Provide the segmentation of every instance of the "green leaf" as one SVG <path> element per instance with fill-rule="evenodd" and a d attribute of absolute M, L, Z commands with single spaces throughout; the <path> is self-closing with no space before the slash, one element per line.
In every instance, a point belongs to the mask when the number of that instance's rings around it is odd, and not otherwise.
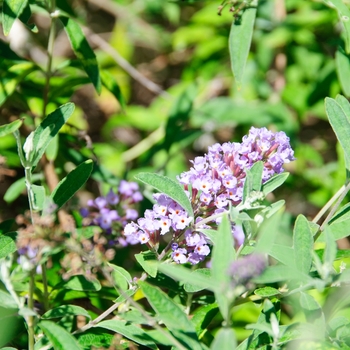
<path fill-rule="evenodd" d="M 326 329 L 325 318 L 323 311 L 319 304 L 314 298 L 314 297 L 309 294 L 302 292 L 300 294 L 300 304 L 303 309 L 304 312 L 308 323 L 311 323 L 317 325 L 319 333 L 321 334 L 325 334 Z"/>
<path fill-rule="evenodd" d="M 269 249 L 269 253 L 268 254 L 272 257 L 285 265 L 290 266 L 294 266 L 295 262 L 294 256 L 294 252 L 293 248 L 288 246 L 277 244 L 271 244 L 271 249 Z"/>
<path fill-rule="evenodd" d="M 91 319 L 91 317 L 87 311 L 83 308 L 79 306 L 73 305 L 62 305 L 48 311 L 41 316 L 42 319 L 47 319 L 60 318 L 64 317 L 68 315 L 79 315 L 87 317 L 87 318 Z"/>
<path fill-rule="evenodd" d="M 349 136 L 350 130 L 350 121 L 344 109 L 348 104 L 348 102 L 341 105 L 333 99 L 326 97 L 325 102 L 326 112 L 330 123 L 336 135 L 338 140 L 342 147 L 345 154 L 345 161 L 347 172 L 350 172 L 350 140 Z"/>
<path fill-rule="evenodd" d="M 210 349 L 214 350 L 221 349 L 228 349 L 228 345 L 230 349 L 235 349 L 237 345 L 237 342 L 235 333 L 233 329 L 231 328 L 220 328 L 218 332 L 216 334 L 214 340 L 211 345 Z"/>
<path fill-rule="evenodd" d="M 0 127 L 0 137 L 2 137 L 14 132 L 20 128 L 23 122 L 22 120 L 16 120 L 8 124 L 2 125 Z"/>
<path fill-rule="evenodd" d="M 350 219 L 350 203 L 349 203 L 345 205 L 340 209 L 338 211 L 332 218 L 329 222 L 328 224 L 328 228 L 332 234 L 333 238 L 336 240 L 349 236 L 348 227 L 349 229 Z M 323 231 L 317 240 L 321 242 L 325 240 L 325 235 Z"/>
<path fill-rule="evenodd" d="M 211 276 L 207 273 L 193 273 L 197 270 L 192 271 L 185 267 L 180 265 L 176 265 L 167 263 L 160 263 L 157 269 L 166 275 L 189 285 L 192 285 L 192 287 L 203 289 L 214 290 L 216 286 L 216 284 Z"/>
<path fill-rule="evenodd" d="M 6 72 L 5 76 L 0 75 L 0 106 L 13 94 L 21 81 L 29 74 L 39 68 L 33 63 L 24 61 L 17 64 L 13 64 Z"/>
<path fill-rule="evenodd" d="M 98 234 L 102 232 L 102 228 L 99 226 L 88 226 L 84 227 L 78 228 L 76 230 L 77 235 L 79 239 L 88 239 L 92 237 L 96 234 Z"/>
<path fill-rule="evenodd" d="M 50 142 L 54 138 L 62 127 L 67 121 L 72 114 L 75 108 L 73 103 L 66 103 L 47 116 L 42 122 L 39 126 L 34 132 L 33 140 L 34 154 L 31 164 L 34 169 L 41 158 Z"/>
<path fill-rule="evenodd" d="M 110 74 L 107 70 L 102 70 L 100 71 L 102 84 L 113 94 L 120 104 L 121 107 L 124 111 L 126 107 L 126 104 L 121 92 L 120 88 L 113 76 L 114 75 Z"/>
<path fill-rule="evenodd" d="M 337 244 L 331 232 L 330 231 L 329 226 L 326 226 L 324 231 L 325 237 L 325 248 L 323 258 L 323 263 L 327 265 L 329 269 L 333 269 L 333 263 L 337 256 Z"/>
<path fill-rule="evenodd" d="M 17 251 L 16 240 L 17 232 L 11 232 L 0 235 L 0 259 L 5 257 L 14 252 Z"/>
<path fill-rule="evenodd" d="M 273 265 L 275 266 L 270 266 L 265 269 L 263 273 L 259 276 L 254 278 L 253 281 L 260 284 L 279 282 L 287 281 L 296 280 L 300 282 L 306 282 L 310 281 L 310 277 L 296 269 L 292 267 L 281 265 Z"/>
<path fill-rule="evenodd" d="M 262 185 L 262 191 L 264 195 L 265 196 L 280 186 L 285 182 L 289 175 L 289 173 L 287 172 L 283 172 L 285 173 L 278 174 L 274 176 L 267 181 Z"/>
<path fill-rule="evenodd" d="M 61 180 L 52 193 L 50 197 L 57 206 L 57 209 L 61 208 L 85 183 L 89 178 L 93 168 L 93 160 L 87 160 L 81 164 L 76 168 L 69 173 L 65 178 Z"/>
<path fill-rule="evenodd" d="M 350 53 L 350 11 L 348 7 L 344 4 L 342 0 L 329 0 L 330 3 L 333 4 L 336 9 L 337 10 L 340 21 L 343 25 L 345 30 L 345 39 L 346 53 Z"/>
<path fill-rule="evenodd" d="M 304 216 L 300 214 L 297 218 L 294 228 L 293 235 L 293 243 L 295 263 L 299 270 L 304 273 L 308 274 L 310 270 L 312 262 L 313 243 L 313 237 L 308 220 Z"/>
<path fill-rule="evenodd" d="M 189 216 L 193 218 L 194 215 L 190 200 L 188 198 L 183 188 L 179 183 L 174 181 L 167 177 L 161 175 L 150 173 L 139 173 L 134 177 L 138 180 L 153 187 L 160 192 L 165 194 L 171 198 L 175 201 L 187 212 Z"/>
<path fill-rule="evenodd" d="M 18 305 L 11 295 L 1 289 L 0 290 L 0 306 L 1 308 L 10 309 L 18 309 Z M 1 235 L 0 237 L 0 246 L 1 244 Z"/>
<path fill-rule="evenodd" d="M 194 276 L 194 279 L 196 275 L 203 275 L 206 279 L 207 277 L 208 283 L 211 279 L 211 270 L 207 268 L 201 268 L 191 272 L 193 278 Z M 206 289 L 201 286 L 197 286 L 192 280 L 190 283 L 185 283 L 184 288 L 187 293 L 193 293 Z"/>
<path fill-rule="evenodd" d="M 216 230 L 210 229 L 206 229 L 198 228 L 198 231 L 202 233 L 209 238 L 214 245 L 215 245 L 216 241 L 218 238 L 218 232 Z"/>
<path fill-rule="evenodd" d="M 132 278 L 128 271 L 121 267 L 113 264 L 108 264 L 113 270 L 111 274 L 112 277 L 117 286 L 123 290 L 124 291 L 128 289 L 129 289 L 130 283 L 132 282 Z"/>
<path fill-rule="evenodd" d="M 58 153 L 59 147 L 59 139 L 57 134 L 51 141 L 47 147 L 45 154 L 48 161 L 54 161 L 56 158 Z"/>
<path fill-rule="evenodd" d="M 259 288 L 254 291 L 254 294 L 259 296 L 263 298 L 268 298 L 272 296 L 280 295 L 281 294 L 279 290 L 275 288 L 271 287 L 262 287 L 264 288 Z"/>
<path fill-rule="evenodd" d="M 216 240 L 212 253 L 212 274 L 218 282 L 214 293 L 224 320 L 228 321 L 230 303 L 231 301 L 227 295 L 230 288 L 229 266 L 235 259 L 235 255 L 234 243 L 230 223 L 226 214 L 223 217 L 217 233 L 220 238 Z"/>
<path fill-rule="evenodd" d="M 110 347 L 114 337 L 115 336 L 108 331 L 107 331 L 101 328 L 92 328 L 82 334 L 77 334 L 78 343 L 85 349 L 105 348 L 109 348 Z"/>
<path fill-rule="evenodd" d="M 19 179 L 10 185 L 10 186 L 7 190 L 4 196 L 4 200 L 8 203 L 12 202 L 20 196 L 25 190 L 26 188 L 25 179 L 24 177 Z M 33 174 L 32 177 L 32 182 L 38 181 L 43 179 L 43 175 L 41 174 Z"/>
<path fill-rule="evenodd" d="M 350 60 L 349 58 L 344 51 L 340 46 L 336 52 L 335 56 L 335 60 L 338 78 L 343 92 L 345 96 L 350 97 Z"/>
<path fill-rule="evenodd" d="M 76 339 L 66 330 L 60 326 L 50 321 L 39 321 L 39 326 L 52 344 L 54 349 L 55 350 L 82 350 Z"/>
<path fill-rule="evenodd" d="M 98 291 L 101 289 L 101 285 L 99 281 L 96 279 L 92 280 L 88 280 L 85 276 L 81 275 L 74 275 L 76 276 L 72 276 L 69 280 L 59 284 L 60 285 L 55 288 L 59 287 L 72 290 L 79 291 Z"/>
<path fill-rule="evenodd" d="M 101 83 L 99 70 L 98 65 L 94 51 L 91 48 L 82 31 L 80 27 L 73 19 L 66 17 L 59 17 L 64 26 L 66 32 L 71 44 L 71 46 L 75 54 L 80 61 L 85 71 L 89 77 L 95 88 L 99 95 L 101 91 Z"/>
<path fill-rule="evenodd" d="M 148 273 L 151 277 L 155 278 L 157 274 L 158 266 L 158 262 L 154 253 L 150 251 L 145 251 L 147 252 L 142 252 L 138 254 L 134 254 L 137 261 L 142 267 L 146 273 Z"/>
<path fill-rule="evenodd" d="M 125 321 L 117 320 L 106 320 L 108 321 L 103 321 L 94 326 L 110 330 L 120 334 L 133 341 L 136 343 L 146 346 L 152 349 L 158 349 L 151 337 L 149 337 L 145 331 L 129 322 Z"/>
<path fill-rule="evenodd" d="M 160 319 L 165 325 L 177 338 L 183 340 L 189 349 L 201 349 L 201 348 L 197 340 L 197 336 L 193 325 L 190 321 L 187 316 L 173 300 L 169 298 L 167 294 L 166 294 L 158 288 L 151 285 L 143 281 L 139 281 L 139 284 L 143 293 L 152 307 L 157 313 Z"/>
<path fill-rule="evenodd" d="M 45 187 L 32 184 L 30 186 L 30 190 L 32 191 L 33 197 L 33 208 L 35 211 L 39 211 L 43 210 L 44 205 L 45 201 Z"/>
<path fill-rule="evenodd" d="M 28 23 L 32 17 L 32 14 L 30 6 L 30 2 L 29 0 L 26 6 L 18 17 L 21 22 L 29 29 L 34 33 L 38 33 L 38 29 L 34 23 Z"/>
<path fill-rule="evenodd" d="M 269 218 L 264 220 L 259 230 L 259 237 L 258 241 L 256 245 L 256 252 L 269 254 L 279 232 L 279 228 L 282 214 L 281 212 L 277 212 L 276 214 Z"/>
<path fill-rule="evenodd" d="M 242 82 L 244 71 L 250 48 L 253 32 L 257 9 L 257 2 L 254 1 L 249 4 L 249 8 L 245 8 L 242 15 L 239 19 L 235 19 L 232 24 L 229 39 L 229 50 L 230 54 L 231 66 L 238 88 L 240 88 Z"/>
<path fill-rule="evenodd" d="M 252 191 L 260 191 L 262 183 L 263 162 L 261 161 L 257 161 L 246 173 L 246 178 L 244 183 L 243 192 L 243 202 L 247 202 L 246 201 L 249 197 Z"/>
<path fill-rule="evenodd" d="M 2 23 L 4 35 L 7 36 L 9 33 L 16 18 L 18 18 L 23 11 L 26 6 L 28 2 L 28 0 L 4 0 L 3 4 L 2 19 Z"/>
<path fill-rule="evenodd" d="M 196 331 L 197 334 L 199 338 L 205 331 L 206 333 L 206 329 L 210 323 L 217 314 L 219 311 L 218 305 L 215 303 L 212 304 L 204 305 L 195 310 L 193 315 L 191 319 L 191 321 L 195 327 Z"/>

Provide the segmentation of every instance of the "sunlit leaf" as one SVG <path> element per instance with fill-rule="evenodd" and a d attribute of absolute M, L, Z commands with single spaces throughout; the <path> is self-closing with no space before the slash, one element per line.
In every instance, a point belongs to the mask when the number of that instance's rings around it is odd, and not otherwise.
<path fill-rule="evenodd" d="M 0 137 L 2 137 L 9 134 L 14 132 L 20 128 L 23 122 L 22 120 L 16 120 L 8 124 L 2 125 L 0 125 Z"/>
<path fill-rule="evenodd" d="M 10 233 L 1 234 L 0 237 L 0 259 L 5 257 L 14 252 L 17 251 L 16 240 L 17 233 L 15 232 L 8 232 Z"/>
<path fill-rule="evenodd" d="M 73 305 L 61 305 L 50 310 L 41 316 L 42 319 L 47 319 L 60 318 L 64 317 L 68 315 L 81 315 L 86 317 L 90 319 L 91 317 L 87 311 L 83 308 L 79 306 Z"/>
<path fill-rule="evenodd" d="M 308 274 L 310 270 L 312 262 L 313 238 L 311 230 L 307 219 L 303 215 L 299 215 L 296 220 L 294 229 L 293 234 L 293 243 L 295 262 L 296 265 L 301 272 Z"/>
<path fill-rule="evenodd" d="M 148 273 L 151 277 L 155 278 L 157 274 L 158 268 L 158 262 L 154 253 L 150 251 L 145 251 L 147 252 L 142 252 L 138 254 L 134 254 L 137 261 L 142 267 L 146 273 Z"/>
<path fill-rule="evenodd" d="M 229 48 L 230 54 L 231 66 L 238 88 L 241 87 L 244 71 L 250 48 L 257 9 L 257 2 L 254 1 L 249 4 L 249 8 L 245 8 L 242 14 L 242 16 L 234 20 L 232 24 L 229 39 Z"/>
<path fill-rule="evenodd" d="M 82 350 L 81 346 L 80 346 L 75 338 L 66 330 L 57 324 L 53 322 L 49 321 L 39 321 L 39 326 L 52 344 L 55 350 L 68 350 L 66 349 L 75 350 Z"/>
<path fill-rule="evenodd" d="M 73 50 L 75 54 L 80 61 L 96 90 L 100 95 L 101 89 L 101 83 L 99 69 L 95 53 L 91 48 L 83 32 L 80 27 L 73 19 L 66 17 L 60 17 L 61 22 L 63 23 L 64 27 L 69 39 Z"/>
<path fill-rule="evenodd" d="M 2 23 L 4 35 L 7 36 L 9 33 L 16 18 L 18 18 L 23 11 L 26 6 L 27 6 L 28 0 L 4 0 L 3 4 L 2 15 Z"/>
<path fill-rule="evenodd" d="M 98 327 L 110 330 L 120 334 L 133 341 L 136 343 L 146 346 L 152 349 L 157 349 L 157 347 L 153 341 L 151 337 L 148 336 L 146 332 L 144 332 L 141 328 L 136 326 L 129 322 L 120 320 L 109 320 L 105 321 L 102 321 L 95 326 Z"/>
<path fill-rule="evenodd" d="M 51 141 L 67 121 L 72 114 L 75 108 L 73 103 L 66 103 L 57 109 L 46 117 L 35 131 L 34 130 L 33 143 L 34 155 L 31 161 L 31 165 L 35 168 L 35 167 L 43 155 L 47 147 Z"/>
<path fill-rule="evenodd" d="M 61 180 L 52 193 L 50 197 L 57 206 L 57 209 L 61 208 L 85 183 L 89 178 L 93 168 L 93 160 L 87 160 L 69 173 L 65 178 Z"/>
<path fill-rule="evenodd" d="M 188 198 L 183 188 L 179 183 L 174 181 L 167 177 L 153 173 L 139 173 L 134 177 L 138 180 L 153 187 L 160 192 L 165 194 L 171 198 L 175 201 L 187 212 L 190 217 L 194 217 L 193 211 L 190 200 Z"/>

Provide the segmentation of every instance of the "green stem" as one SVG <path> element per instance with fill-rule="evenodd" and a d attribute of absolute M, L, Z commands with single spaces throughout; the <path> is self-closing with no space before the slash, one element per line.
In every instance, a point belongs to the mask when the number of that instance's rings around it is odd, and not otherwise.
<path fill-rule="evenodd" d="M 345 188 L 345 185 L 343 185 L 333 196 L 318 213 L 312 221 L 313 223 L 317 223 L 321 218 L 333 204 L 343 192 Z"/>
<path fill-rule="evenodd" d="M 52 74 L 52 67 L 53 53 L 56 31 L 56 25 L 57 17 L 55 16 L 51 16 L 51 23 L 49 33 L 48 45 L 47 49 L 48 59 L 46 70 L 46 77 L 44 90 L 43 95 L 43 105 L 42 118 L 45 118 L 46 114 L 46 110 L 49 100 L 48 102 L 48 97 L 50 86 L 50 81 Z M 50 13 L 54 11 L 56 6 L 55 0 L 52 0 L 50 9 Z"/>
<path fill-rule="evenodd" d="M 28 346 L 29 350 L 34 350 L 35 338 L 34 326 L 35 316 L 31 315 L 30 315 L 27 322 L 28 326 L 28 338 L 29 336 L 28 342 Z M 34 278 L 34 271 L 33 269 L 30 273 L 29 287 L 28 306 L 29 310 L 33 310 L 34 304 L 34 287 L 35 283 Z"/>
<path fill-rule="evenodd" d="M 350 182 L 344 187 L 343 185 L 341 189 L 342 191 L 340 192 L 340 189 L 337 193 L 339 192 L 341 193 L 337 201 L 334 205 L 324 221 L 320 227 L 319 230 L 314 237 L 314 241 L 316 241 L 324 229 L 325 227 L 332 218 L 337 210 L 341 204 L 341 203 L 349 191 L 350 189 Z"/>
<path fill-rule="evenodd" d="M 49 310 L 49 298 L 48 285 L 47 281 L 46 266 L 44 262 L 42 265 L 41 263 L 42 275 L 42 279 L 44 291 L 43 292 L 43 298 L 44 309 L 45 311 Z"/>

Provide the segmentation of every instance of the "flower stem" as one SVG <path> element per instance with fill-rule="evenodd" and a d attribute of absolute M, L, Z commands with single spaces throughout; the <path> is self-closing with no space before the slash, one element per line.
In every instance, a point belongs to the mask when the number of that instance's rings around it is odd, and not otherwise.
<path fill-rule="evenodd" d="M 318 213 L 314 218 L 312 221 L 313 223 L 317 223 L 325 213 L 339 197 L 343 192 L 345 188 L 345 185 L 343 185 L 333 196 L 324 206 Z"/>
<path fill-rule="evenodd" d="M 48 97 L 50 86 L 50 81 L 52 74 L 52 65 L 53 53 L 56 31 L 56 23 L 57 19 L 56 16 L 51 16 L 51 23 L 49 31 L 49 35 L 47 51 L 48 57 L 47 65 L 46 70 L 46 76 L 45 85 L 43 93 L 43 103 L 42 118 L 45 118 L 46 114 L 46 110 L 49 100 L 48 102 Z M 56 3 L 55 0 L 51 0 L 50 12 L 54 11 L 56 7 Z"/>
<path fill-rule="evenodd" d="M 43 290 L 44 288 L 43 294 L 43 298 L 44 310 L 47 311 L 49 310 L 49 298 L 48 285 L 47 281 L 46 266 L 44 262 L 42 265 L 41 263 L 42 274 Z"/>
<path fill-rule="evenodd" d="M 338 198 L 336 202 L 332 208 L 324 221 L 320 227 L 318 232 L 316 233 L 314 237 L 314 241 L 316 241 L 324 229 L 325 227 L 332 218 L 337 210 L 341 204 L 341 203 L 349 191 L 350 189 L 350 182 L 345 186 L 344 184 L 341 188 L 333 197 L 331 200 L 335 197 L 336 198 Z M 329 201 L 326 205 L 330 202 L 332 201 Z"/>
<path fill-rule="evenodd" d="M 28 346 L 29 350 L 34 350 L 35 338 L 34 328 L 34 324 L 35 316 L 29 314 L 27 323 L 28 325 Z M 33 311 L 34 303 L 34 287 L 35 283 L 34 276 L 34 271 L 33 269 L 30 273 L 29 280 L 29 289 L 28 304 L 28 308 Z"/>

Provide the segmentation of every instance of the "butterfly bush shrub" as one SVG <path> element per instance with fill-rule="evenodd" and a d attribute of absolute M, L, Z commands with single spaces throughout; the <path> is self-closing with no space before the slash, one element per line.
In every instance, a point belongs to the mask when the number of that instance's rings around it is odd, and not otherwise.
<path fill-rule="evenodd" d="M 335 194 L 312 220 L 300 213 L 296 219 L 284 211 L 284 199 L 274 202 L 269 194 L 284 183 L 288 176 L 284 165 L 296 159 L 286 133 L 253 127 L 241 142 L 212 143 L 205 155 L 191 159 L 191 169 L 178 175 L 175 181 L 154 169 L 170 170 L 163 164 L 156 166 L 157 150 L 164 151 L 171 159 L 173 150 L 184 149 L 199 134 L 204 135 L 207 121 L 221 127 L 232 117 L 231 109 L 241 117 L 230 125 L 276 125 L 276 115 L 282 122 L 277 129 L 298 133 L 291 125 L 291 119 L 308 120 L 306 113 L 322 115 L 320 95 L 340 90 L 349 98 L 349 78 L 350 28 L 346 20 L 350 15 L 347 3 L 337 0 L 326 2 L 288 2 L 286 10 L 282 2 L 222 1 L 218 11 L 224 18 L 224 8 L 229 9 L 229 21 L 217 25 L 203 1 L 203 13 L 193 16 L 193 23 L 175 33 L 179 51 L 153 59 L 152 67 L 159 68 L 159 62 L 190 66 L 177 88 L 163 91 L 118 56 L 113 38 L 110 43 L 91 29 L 105 27 L 94 21 L 97 6 L 108 8 L 107 28 L 115 18 L 118 37 L 132 24 L 132 32 L 157 35 L 165 51 L 168 35 L 158 29 L 163 20 L 157 12 L 157 31 L 146 21 L 154 10 L 170 17 L 165 26 L 174 30 L 175 18 L 169 13 L 187 14 L 170 1 L 159 1 L 159 11 L 153 1 L 139 2 L 117 1 L 118 5 L 109 7 L 107 1 L 84 7 L 74 1 L 34 1 L 6 0 L 1 4 L 3 35 L 7 37 L 16 22 L 20 22 L 35 34 L 40 31 L 40 42 L 47 41 L 46 58 L 41 47 L 16 51 L 15 35 L 7 42 L 0 38 L 0 94 L 1 118 L 7 120 L 0 128 L 0 146 L 14 153 L 22 175 L 4 194 L 8 203 L 25 194 L 26 202 L 13 219 L 0 222 L 0 348 L 37 350 L 141 349 L 219 350 L 288 349 L 350 349 L 349 249 L 337 247 L 337 241 L 347 239 L 350 220 L 348 203 L 343 203 L 350 188 L 350 106 L 347 98 L 340 95 L 325 100 L 325 111 L 343 151 L 347 178 L 339 190 L 329 189 Z M 108 116 L 105 131 L 111 126 L 131 126 L 136 133 L 116 146 L 93 142 L 81 125 L 87 120 L 97 122 L 95 100 L 80 94 L 79 86 L 89 84 L 98 95 L 106 89 L 118 100 L 119 112 L 125 109 L 125 115 Z M 158 96 L 148 107 L 126 106 L 119 87 L 109 70 L 119 70 L 119 66 Z M 87 190 L 94 180 L 101 191 L 81 209 L 76 193 L 86 185 Z M 55 57 L 56 33 L 59 41 L 66 36 L 74 55 Z M 173 97 L 190 79 L 199 81 L 201 95 L 199 101 L 207 94 L 211 98 L 198 107 L 196 89 L 191 85 L 177 98 Z M 229 55 L 235 79 L 233 86 L 243 88 L 238 95 L 231 87 L 229 64 L 218 64 L 219 50 L 225 60 Z M 143 201 L 151 187 L 155 189 L 153 207 L 139 214 L 139 207 L 149 205 Z M 99 157 L 110 159 L 116 173 L 107 170 Z M 163 123 L 169 98 L 174 100 L 164 128 Z M 89 43 L 104 51 L 100 63 Z M 210 80 L 196 78 L 201 64 Z M 0 155 L 0 177 L 12 171 L 3 168 L 4 156 Z M 198 43 L 197 33 L 217 33 Z M 141 189 L 138 183 L 122 179 L 127 176 L 147 185 Z M 228 48 L 226 44 L 227 24 L 231 25 Z M 115 66 L 105 59 L 105 54 L 118 61 Z M 85 18 L 92 24 L 90 28 L 81 28 Z M 103 95 L 98 105 L 108 111 Z M 252 40 L 254 53 L 246 65 Z M 148 174 L 139 170 L 145 166 L 154 168 Z M 148 42 L 135 45 L 147 50 Z M 328 40 L 318 47 L 326 32 Z M 314 35 L 318 42 L 308 47 Z M 251 107 L 251 95 L 258 102 Z M 137 142 L 133 136 L 146 136 Z M 104 196 L 103 188 L 112 188 Z M 310 152 L 302 155 L 308 161 Z"/>
<path fill-rule="evenodd" d="M 210 253 L 210 240 L 202 230 L 216 228 L 221 221 L 222 215 L 229 212 L 230 207 L 246 208 L 258 204 L 253 201 L 242 203 L 244 184 L 246 180 L 247 171 L 257 162 L 262 162 L 263 166 L 261 180 L 262 184 L 268 181 L 271 177 L 284 171 L 283 165 L 295 159 L 288 138 L 284 132 L 273 133 L 265 128 L 260 129 L 252 127 L 241 143 L 236 142 L 212 145 L 203 157 L 197 157 L 192 161 L 193 167 L 187 172 L 183 173 L 178 177 L 178 181 L 184 188 L 193 208 L 194 217 L 190 216 L 176 201 L 164 194 L 154 194 L 155 203 L 152 210 L 147 210 L 144 217 L 126 225 L 123 233 L 127 238 L 147 244 L 151 249 L 158 250 L 160 237 L 166 235 L 170 237 L 166 250 L 171 250 L 171 257 L 175 262 L 196 264 L 204 260 Z M 235 245 L 238 249 L 244 242 L 245 235 L 241 226 L 232 222 L 231 227 Z M 256 194 L 257 202 L 263 200 L 263 195 Z"/>

